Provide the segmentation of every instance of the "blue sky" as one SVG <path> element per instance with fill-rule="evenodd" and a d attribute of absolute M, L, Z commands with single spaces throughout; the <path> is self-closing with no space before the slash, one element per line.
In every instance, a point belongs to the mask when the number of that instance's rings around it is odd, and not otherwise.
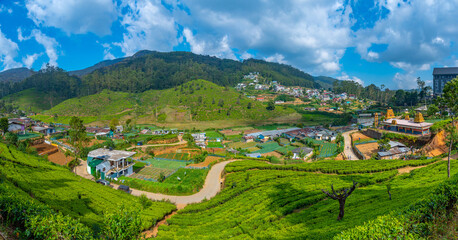
<path fill-rule="evenodd" d="M 16 1 L 0 0 L 0 71 L 24 66 L 38 70 L 48 63 L 58 66 L 66 70 L 76 70 L 91 66 L 102 60 L 129 56 L 140 50 L 172 51 L 177 50 L 239 60 L 254 58 L 289 64 L 313 75 L 324 75 L 359 82 L 366 86 L 373 83 L 379 86 L 383 84 L 390 89 L 405 88 L 414 88 L 418 76 L 431 83 L 433 67 L 458 66 L 458 27 L 456 23 L 458 0 L 293 0 L 287 1 L 265 0 L 161 0 L 38 0 Z"/>

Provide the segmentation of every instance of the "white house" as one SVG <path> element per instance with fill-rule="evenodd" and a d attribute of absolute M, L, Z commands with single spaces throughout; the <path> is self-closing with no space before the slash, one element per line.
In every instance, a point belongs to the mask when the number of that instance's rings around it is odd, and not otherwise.
<path fill-rule="evenodd" d="M 108 177 L 114 178 L 122 176 L 128 176 L 133 174 L 133 167 L 134 163 L 131 158 L 137 152 L 126 151 L 114 150 L 103 148 L 99 148 L 88 153 L 87 168 L 87 172 L 90 174 L 94 174 L 97 172 L 101 172 L 101 178 L 104 179 Z"/>

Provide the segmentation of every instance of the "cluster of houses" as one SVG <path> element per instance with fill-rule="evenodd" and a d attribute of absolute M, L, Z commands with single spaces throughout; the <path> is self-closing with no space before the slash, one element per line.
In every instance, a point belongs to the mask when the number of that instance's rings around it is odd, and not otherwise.
<path fill-rule="evenodd" d="M 8 131 L 14 133 L 21 135 L 22 134 L 23 135 L 27 133 L 28 132 L 34 132 L 42 134 L 46 136 L 52 135 L 53 134 L 58 133 L 58 132 L 54 126 L 37 121 L 34 120 L 26 117 L 21 117 L 19 118 L 12 118 L 8 119 Z"/>
<path fill-rule="evenodd" d="M 274 138 L 279 137 L 283 137 L 289 139 L 290 141 L 297 140 L 301 140 L 305 138 L 309 138 L 322 141 L 331 141 L 335 140 L 337 136 L 337 132 L 319 126 L 314 127 L 298 128 L 293 128 L 274 130 L 260 132 L 247 134 L 242 138 L 246 142 L 250 142 L 254 141 L 265 142 Z"/>

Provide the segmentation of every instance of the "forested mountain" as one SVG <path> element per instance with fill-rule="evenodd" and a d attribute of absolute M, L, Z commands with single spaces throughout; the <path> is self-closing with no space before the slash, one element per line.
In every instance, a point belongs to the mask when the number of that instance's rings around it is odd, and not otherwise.
<path fill-rule="evenodd" d="M 331 77 L 323 76 L 316 76 L 318 77 L 314 77 L 315 82 L 317 82 L 323 88 L 327 90 L 332 89 L 335 81 L 342 81 Z"/>
<path fill-rule="evenodd" d="M 75 97 L 85 96 L 98 93 L 104 90 L 118 91 L 134 93 L 171 88 L 196 79 L 204 79 L 222 86 L 235 86 L 245 74 L 252 72 L 258 72 L 268 80 L 275 81 L 287 86 L 300 86 L 314 88 L 320 88 L 319 84 L 315 82 L 312 76 L 292 67 L 287 65 L 251 59 L 242 62 L 232 60 L 194 54 L 189 52 L 167 52 L 167 53 L 143 50 L 130 57 L 101 62 L 89 68 L 77 71 L 67 72 L 57 67 L 48 66 L 35 74 L 19 82 L 0 82 L 0 88 L 2 97 L 28 89 L 34 88 L 36 92 L 58 97 L 63 100 Z"/>
<path fill-rule="evenodd" d="M 1 72 L 0 73 L 0 82 L 18 82 L 23 80 L 33 75 L 34 73 L 34 71 L 24 67 L 20 68 L 17 68 L 11 69 Z"/>
<path fill-rule="evenodd" d="M 233 86 L 237 84 L 242 77 L 250 72 L 260 72 L 263 76 L 269 80 L 276 81 L 287 86 L 291 86 L 295 85 L 313 88 L 320 88 L 319 84 L 315 83 L 312 76 L 288 65 L 267 62 L 262 60 L 249 59 L 242 62 L 232 60 L 194 54 L 189 52 L 172 52 L 166 53 L 151 51 L 140 51 L 132 57 L 113 65 L 96 70 L 82 78 L 84 90 L 84 92 L 97 93 L 104 89 L 116 91 L 141 92 L 152 89 L 164 89 L 177 86 L 191 80 L 200 79 L 204 79 L 223 86 Z"/>
<path fill-rule="evenodd" d="M 98 69 L 112 65 L 117 63 L 126 59 L 127 58 L 120 58 L 116 59 L 110 60 L 105 60 L 94 65 L 90 67 L 84 69 L 72 71 L 68 71 L 70 75 L 74 75 L 80 77 L 84 76 Z"/>

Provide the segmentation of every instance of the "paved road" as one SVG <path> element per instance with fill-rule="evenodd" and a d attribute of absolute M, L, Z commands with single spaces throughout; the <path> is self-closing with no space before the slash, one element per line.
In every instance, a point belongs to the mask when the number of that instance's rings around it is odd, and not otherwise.
<path fill-rule="evenodd" d="M 351 139 L 350 134 L 359 131 L 357 130 L 352 130 L 354 131 L 345 132 L 341 135 L 344 137 L 345 148 L 344 149 L 344 153 L 348 161 L 349 160 L 359 160 L 359 159 L 353 151 L 352 147 L 351 146 Z"/>
<path fill-rule="evenodd" d="M 188 204 L 200 202 L 205 199 L 210 199 L 216 195 L 221 189 L 221 183 L 223 180 L 221 177 L 221 173 L 222 173 L 226 165 L 237 160 L 231 160 L 229 161 L 221 162 L 214 165 L 212 167 L 208 173 L 203 187 L 199 192 L 192 195 L 186 196 L 180 196 L 168 195 L 143 191 L 131 188 L 132 191 L 131 194 L 137 196 L 145 195 L 149 198 L 153 200 L 169 200 L 173 203 L 176 204 L 178 209 L 182 209 Z M 88 174 L 86 169 L 87 165 L 87 161 L 81 161 L 80 165 L 76 167 L 76 173 L 81 176 L 88 179 L 92 180 L 94 179 L 92 175 Z M 111 185 L 117 190 L 118 185 L 112 183 Z"/>
<path fill-rule="evenodd" d="M 132 189 L 132 195 L 139 196 L 143 194 L 149 198 L 153 200 L 169 200 L 173 203 L 176 204 L 179 209 L 189 204 L 194 203 L 200 202 L 205 199 L 210 199 L 216 195 L 221 189 L 221 183 L 222 181 L 221 174 L 228 163 L 235 161 L 236 160 L 227 161 L 218 163 L 213 166 L 210 170 L 206 178 L 203 188 L 199 192 L 192 195 L 186 196 L 176 196 L 154 193 L 139 190 L 135 189 Z M 118 187 L 114 184 L 115 188 Z"/>

